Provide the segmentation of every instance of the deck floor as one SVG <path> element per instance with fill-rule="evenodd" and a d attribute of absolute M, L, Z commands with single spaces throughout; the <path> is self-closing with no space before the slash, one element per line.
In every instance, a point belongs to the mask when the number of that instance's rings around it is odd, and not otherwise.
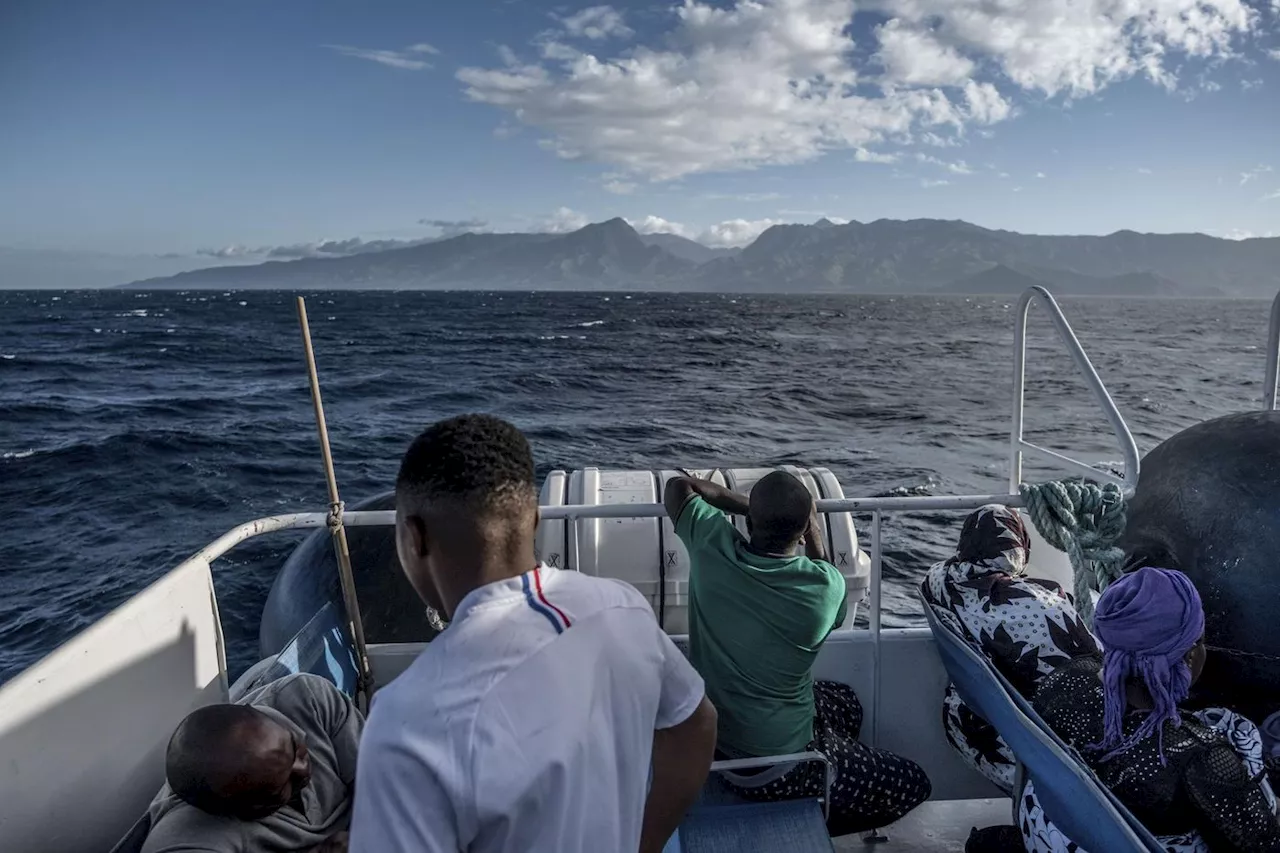
<path fill-rule="evenodd" d="M 900 821 L 882 830 L 889 840 L 877 843 L 868 843 L 861 834 L 835 839 L 835 849 L 841 853 L 904 853 L 911 850 L 920 853 L 962 853 L 972 828 L 1012 823 L 1010 800 L 1001 798 L 971 800 L 926 802 Z"/>

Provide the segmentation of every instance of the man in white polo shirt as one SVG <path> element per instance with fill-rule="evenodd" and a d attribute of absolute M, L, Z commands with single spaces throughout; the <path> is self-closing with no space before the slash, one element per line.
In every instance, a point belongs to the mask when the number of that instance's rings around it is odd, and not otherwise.
<path fill-rule="evenodd" d="M 437 423 L 417 438 L 404 457 L 397 481 L 397 548 L 406 575 L 424 602 L 450 622 L 404 673 L 376 694 L 359 754 L 350 844 L 352 853 L 659 853 L 699 793 L 712 761 L 717 720 L 701 679 L 658 625 L 646 600 L 626 583 L 536 565 L 534 546 L 537 512 L 534 466 L 528 443 L 515 427 L 492 416 L 468 415 Z"/>

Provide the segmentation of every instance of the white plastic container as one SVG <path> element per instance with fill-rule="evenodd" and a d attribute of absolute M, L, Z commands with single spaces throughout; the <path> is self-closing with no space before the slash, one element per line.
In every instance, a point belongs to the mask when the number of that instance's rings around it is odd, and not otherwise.
<path fill-rule="evenodd" d="M 672 634 L 688 633 L 690 560 L 669 518 L 582 519 L 572 522 L 558 519 L 541 521 L 536 536 L 537 557 L 548 565 L 627 581 L 648 599 L 665 630 Z M 626 471 L 589 468 L 570 472 L 552 471 L 543 483 L 539 499 L 542 506 L 644 504 L 661 503 L 666 483 L 678 474 L 676 470 L 650 471 Z M 846 578 L 849 614 L 842 627 L 850 628 L 869 586 L 870 560 L 860 549 L 851 516 L 846 513 L 820 519 L 830 558 Z M 767 468 L 696 470 L 689 473 L 748 495 L 753 484 L 774 469 Z M 818 498 L 844 498 L 843 490 L 832 472 L 821 468 L 809 470 L 787 467 Z M 746 536 L 745 519 L 734 517 L 735 524 Z"/>

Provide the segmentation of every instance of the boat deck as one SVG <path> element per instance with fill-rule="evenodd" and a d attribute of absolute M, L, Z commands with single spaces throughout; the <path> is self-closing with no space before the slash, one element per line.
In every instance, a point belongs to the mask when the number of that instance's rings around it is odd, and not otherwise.
<path fill-rule="evenodd" d="M 961 853 L 972 829 L 1012 823 L 1011 800 L 1001 798 L 926 802 L 898 822 L 882 830 L 888 841 L 870 842 L 861 834 L 835 839 L 834 846 L 839 853 L 934 853 Z"/>

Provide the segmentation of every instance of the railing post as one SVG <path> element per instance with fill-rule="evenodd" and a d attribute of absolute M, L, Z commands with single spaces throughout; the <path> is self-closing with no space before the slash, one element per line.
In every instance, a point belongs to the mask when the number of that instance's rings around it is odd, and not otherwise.
<path fill-rule="evenodd" d="M 1026 345 L 1026 330 L 1030 305 L 1035 293 L 1029 289 L 1020 299 L 1015 319 L 1013 354 L 1012 418 L 1010 440 L 1009 493 L 1016 494 L 1022 481 L 1022 445 L 1024 429 Z"/>
<path fill-rule="evenodd" d="M 1264 389 L 1264 398 L 1266 410 L 1271 411 L 1276 410 L 1277 398 L 1277 384 L 1280 379 L 1280 293 L 1273 301 L 1270 317 L 1269 336 L 1268 340 L 1266 378 Z"/>
<path fill-rule="evenodd" d="M 1043 287 L 1035 286 L 1028 289 L 1021 297 L 1015 322 L 1015 337 L 1012 429 L 1010 438 L 1011 450 L 1010 493 L 1017 493 L 1022 477 L 1023 452 L 1030 449 L 1045 455 L 1045 449 L 1024 441 L 1025 343 L 1028 311 L 1032 301 L 1040 300 L 1077 367 L 1111 425 L 1124 458 L 1124 479 L 1127 489 L 1132 489 L 1140 476 L 1140 457 L 1132 434 L 1080 342 L 1051 294 Z M 1048 452 L 1060 460 L 1066 457 Z"/>
<path fill-rule="evenodd" d="M 882 518 L 880 510 L 875 510 L 872 515 L 870 585 L 870 603 L 869 626 L 872 635 L 873 657 L 873 685 L 871 727 L 871 745 L 878 748 L 881 682 L 881 630 L 882 582 Z"/>

